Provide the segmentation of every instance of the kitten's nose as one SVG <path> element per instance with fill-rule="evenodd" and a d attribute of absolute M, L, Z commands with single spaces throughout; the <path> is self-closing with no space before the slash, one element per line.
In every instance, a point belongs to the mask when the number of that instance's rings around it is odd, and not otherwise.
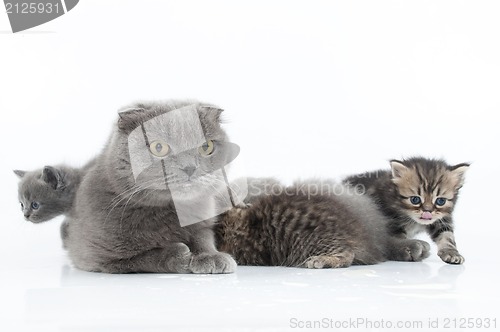
<path fill-rule="evenodd" d="M 29 212 L 25 212 L 24 215 L 25 218 L 28 219 L 29 219 L 29 218 L 31 214 Z"/>
<path fill-rule="evenodd" d="M 432 205 L 428 205 L 424 204 L 422 208 L 423 211 L 426 212 L 431 212 L 433 211 L 433 207 Z"/>
<path fill-rule="evenodd" d="M 189 166 L 181 169 L 190 177 L 195 172 L 196 168 L 197 167 L 191 166 Z"/>

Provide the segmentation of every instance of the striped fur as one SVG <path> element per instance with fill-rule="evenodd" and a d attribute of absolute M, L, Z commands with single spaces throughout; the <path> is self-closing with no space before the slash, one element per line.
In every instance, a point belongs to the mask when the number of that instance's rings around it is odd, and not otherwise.
<path fill-rule="evenodd" d="M 442 160 L 429 159 L 417 157 L 401 161 L 391 160 L 391 170 L 383 170 L 355 175 L 348 177 L 344 181 L 349 184 L 363 187 L 365 191 L 390 219 L 389 226 L 389 234 L 409 238 L 422 231 L 427 231 L 438 246 L 438 254 L 446 263 L 459 264 L 463 263 L 464 259 L 457 250 L 453 235 L 454 224 L 452 214 L 458 197 L 459 191 L 464 182 L 464 174 L 470 164 L 462 163 L 452 167 Z M 412 204 L 411 197 L 418 197 L 421 202 L 417 204 Z M 440 206 L 437 198 L 445 199 L 444 205 Z"/>
<path fill-rule="evenodd" d="M 411 261 L 420 261 L 428 256 L 430 247 L 425 241 L 404 239 L 387 236 L 387 219 L 369 198 L 346 187 L 337 184 L 339 191 L 335 193 L 320 193 L 304 190 L 303 182 L 290 187 L 282 187 L 277 181 L 270 179 L 250 179 L 248 188 L 257 188 L 256 195 L 250 195 L 245 202 L 252 202 L 247 208 L 235 208 L 220 216 L 219 221 L 215 227 L 216 241 L 218 249 L 231 254 L 239 265 L 281 266 L 316 268 L 336 268 L 345 267 L 355 264 L 362 265 L 373 264 L 388 260 Z M 262 189 L 266 183 L 272 185 L 273 190 L 262 195 Z M 336 185 L 325 181 L 312 181 L 305 184 L 326 185 Z"/>

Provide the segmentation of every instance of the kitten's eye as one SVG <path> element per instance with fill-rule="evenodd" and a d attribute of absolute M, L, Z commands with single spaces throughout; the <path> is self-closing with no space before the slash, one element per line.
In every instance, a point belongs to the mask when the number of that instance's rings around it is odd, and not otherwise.
<path fill-rule="evenodd" d="M 168 144 L 164 142 L 159 140 L 156 140 L 151 143 L 149 147 L 152 154 L 158 157 L 164 157 L 170 152 L 170 148 Z"/>
<path fill-rule="evenodd" d="M 447 200 L 448 199 L 440 197 L 436 199 L 435 204 L 438 206 L 442 206 L 446 204 Z"/>
<path fill-rule="evenodd" d="M 33 202 L 31 203 L 31 207 L 34 211 L 35 210 L 39 209 L 40 206 L 38 202 Z"/>
<path fill-rule="evenodd" d="M 412 196 L 410 197 L 410 201 L 413 205 L 417 205 L 421 203 L 421 198 L 417 196 Z"/>
<path fill-rule="evenodd" d="M 198 149 L 199 154 L 203 156 L 207 156 L 211 155 L 214 151 L 214 142 L 211 140 L 207 140 L 206 142 L 201 145 Z"/>
<path fill-rule="evenodd" d="M 21 207 L 22 212 L 24 209 L 24 204 L 22 203 L 20 203 Z"/>

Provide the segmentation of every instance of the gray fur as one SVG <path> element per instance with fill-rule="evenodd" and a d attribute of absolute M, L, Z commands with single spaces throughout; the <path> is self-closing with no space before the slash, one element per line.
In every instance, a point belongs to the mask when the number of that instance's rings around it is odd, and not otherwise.
<path fill-rule="evenodd" d="M 112 133 L 108 143 L 93 165 L 88 171 L 78 190 L 73 211 L 68 218 L 62 233 L 66 235 L 63 239 L 75 266 L 83 270 L 113 273 L 153 272 L 204 273 L 228 273 L 235 271 L 236 263 L 228 254 L 218 252 L 215 247 L 212 228 L 214 220 L 210 219 L 185 227 L 180 227 L 173 201 L 169 191 L 136 184 L 132 173 L 127 140 L 128 134 L 143 122 L 165 113 L 195 103 L 190 101 L 159 102 L 137 103 L 126 107 Z M 223 180 L 215 175 L 211 177 L 210 183 L 202 183 L 195 177 L 189 184 L 181 170 L 187 166 L 194 167 L 201 173 L 205 164 L 212 161 L 223 165 L 220 159 L 228 158 L 224 148 L 217 146 L 213 156 L 201 161 L 196 165 L 194 156 L 184 155 L 182 164 L 176 164 L 175 159 L 165 159 L 166 168 L 176 177 L 176 185 L 185 191 L 184 204 L 201 195 L 207 196 L 205 203 L 191 208 L 195 209 L 214 209 L 215 204 L 213 192 L 220 189 Z M 220 142 L 227 142 L 227 136 L 220 126 L 220 109 L 196 103 L 205 138 Z M 183 140 L 190 132 L 180 132 L 178 139 Z M 187 160 L 192 160 L 193 165 L 186 165 Z M 165 178 L 157 178 L 162 184 Z M 147 134 L 163 134 L 159 132 Z"/>
<path fill-rule="evenodd" d="M 44 168 L 32 171 L 25 171 L 15 170 L 14 172 L 20 179 L 18 190 L 18 197 L 21 204 L 21 208 L 26 220 L 36 223 L 47 221 L 62 214 L 68 214 L 71 210 L 78 187 L 85 172 L 85 168 L 79 169 L 63 165 L 59 166 L 45 166 Z M 32 207 L 33 204 L 38 204 L 37 208 Z"/>
<path fill-rule="evenodd" d="M 412 261 L 420 261 L 428 256 L 430 248 L 424 241 L 403 239 L 388 236 L 386 230 L 387 220 L 370 199 L 355 192 L 350 188 L 327 181 L 317 181 L 299 182 L 290 187 L 285 187 L 273 179 L 249 179 L 249 195 L 246 202 L 250 203 L 247 207 L 234 209 L 222 215 L 220 221 L 216 226 L 216 236 L 218 248 L 233 255 L 238 263 L 244 265 L 268 265 L 303 267 L 309 268 L 346 267 L 352 264 L 373 264 L 387 260 Z M 318 185 L 337 189 L 329 192 L 311 192 L 310 188 L 318 188 Z"/>

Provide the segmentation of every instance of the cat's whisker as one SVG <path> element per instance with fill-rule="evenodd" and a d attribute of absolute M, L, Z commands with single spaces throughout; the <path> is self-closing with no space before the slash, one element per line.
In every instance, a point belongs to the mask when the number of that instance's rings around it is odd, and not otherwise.
<path fill-rule="evenodd" d="M 214 179 L 210 179 L 213 181 L 206 180 L 200 181 L 198 182 L 205 182 L 204 185 L 206 185 L 210 186 L 217 195 L 213 195 L 216 197 L 220 197 L 223 201 L 223 203 L 227 205 L 232 206 L 232 204 L 224 193 L 226 187 L 225 182 L 221 181 L 218 179 L 214 177 Z M 213 180 L 215 180 L 220 183 L 225 185 L 223 186 L 225 187 L 220 187 L 220 191 L 216 185 L 215 185 Z"/>
<path fill-rule="evenodd" d="M 121 197 L 113 206 L 108 213 L 105 219 L 105 223 L 107 221 L 112 211 L 122 202 L 129 197 L 124 195 L 125 192 L 128 194 L 131 193 L 129 199 L 137 193 L 157 184 L 158 182 L 159 181 L 163 179 L 163 177 L 158 177 L 160 178 L 153 179 L 145 182 L 148 183 L 149 181 L 149 186 L 144 186 L 143 184 L 139 185 L 135 185 L 118 196 L 122 196 Z"/>
<path fill-rule="evenodd" d="M 113 198 L 111 202 L 110 206 L 114 204 L 117 201 L 115 200 L 120 200 L 122 196 L 129 194 L 129 193 L 134 191 L 141 185 L 136 184 L 135 183 L 132 187 L 122 192 Z M 160 178 L 158 178 L 145 181 L 145 183 L 141 184 L 142 185 L 144 184 L 155 183 L 160 180 L 164 178 L 162 177 Z"/>

